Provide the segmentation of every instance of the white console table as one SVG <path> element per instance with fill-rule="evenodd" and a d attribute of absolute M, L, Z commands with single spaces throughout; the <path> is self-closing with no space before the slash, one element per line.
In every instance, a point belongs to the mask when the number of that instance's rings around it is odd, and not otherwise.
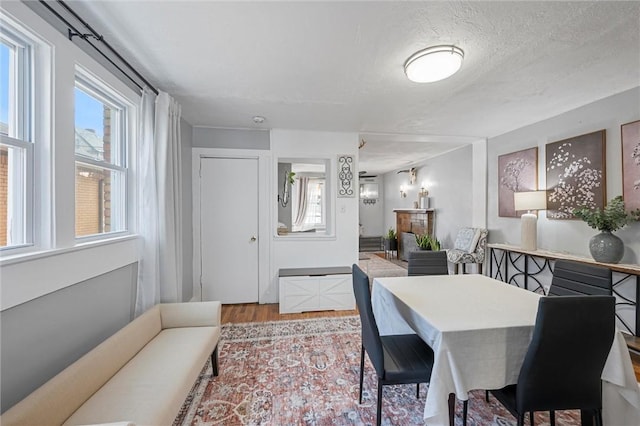
<path fill-rule="evenodd" d="M 321 267 L 319 268 L 296 268 L 279 270 L 279 313 L 295 313 L 326 310 L 355 310 L 355 299 L 353 293 L 351 267 Z"/>

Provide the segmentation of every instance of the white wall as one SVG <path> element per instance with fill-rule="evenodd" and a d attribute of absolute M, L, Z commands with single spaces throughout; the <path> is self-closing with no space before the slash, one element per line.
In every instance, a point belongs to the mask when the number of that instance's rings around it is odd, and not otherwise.
<path fill-rule="evenodd" d="M 362 236 L 385 236 L 389 228 L 384 228 L 384 178 L 382 175 L 372 178 L 363 178 L 359 180 L 359 184 L 366 183 L 377 183 L 378 185 L 379 197 L 375 204 L 365 204 L 362 199 L 359 202 L 359 224 L 362 226 L 363 232 Z"/>
<path fill-rule="evenodd" d="M 278 269 L 284 268 L 335 266 L 350 266 L 358 260 L 358 206 L 357 169 L 354 170 L 355 181 L 354 185 L 355 193 L 353 198 L 337 198 L 337 175 L 336 170 L 337 158 L 339 154 L 355 155 L 357 168 L 357 148 L 359 139 L 357 133 L 320 132 L 274 129 L 271 133 L 271 140 L 273 171 L 277 170 L 277 158 L 326 158 L 331 160 L 330 174 L 331 182 L 332 203 L 335 208 L 333 227 L 335 231 L 333 236 L 306 238 L 279 236 L 275 235 L 276 219 L 275 214 L 277 193 L 274 185 L 271 198 L 273 202 L 272 211 L 271 278 L 271 286 L 267 293 L 270 297 L 260 302 L 275 302 L 277 293 Z M 271 182 L 276 182 L 275 176 Z"/>
<path fill-rule="evenodd" d="M 434 233 L 441 242 L 443 248 L 451 248 L 459 228 L 467 226 L 483 226 L 474 222 L 473 205 L 474 195 L 472 189 L 472 185 L 474 173 L 473 166 L 473 157 L 474 151 L 471 144 L 428 160 L 416 166 L 417 170 L 417 182 L 413 185 L 409 185 L 408 181 L 409 177 L 407 173 L 397 174 L 396 170 L 384 175 L 385 201 L 385 229 L 391 227 L 396 228 L 396 219 L 393 209 L 404 208 L 413 208 L 413 203 L 418 200 L 418 193 L 423 185 L 429 192 L 429 207 L 435 209 L 435 216 Z M 400 185 L 404 185 L 407 194 L 407 198 L 400 198 Z"/>
<path fill-rule="evenodd" d="M 538 123 L 489 139 L 488 148 L 488 212 L 489 242 L 520 245 L 520 220 L 516 218 L 508 218 L 498 217 L 497 174 L 498 156 L 533 147 L 538 147 L 538 187 L 542 189 L 546 188 L 545 171 L 545 144 L 600 130 L 606 128 L 606 200 L 622 194 L 621 150 L 620 125 L 640 118 L 640 87 L 606 98 Z M 554 251 L 560 251 L 589 257 L 588 244 L 589 238 L 599 232 L 590 228 L 581 220 L 547 220 L 545 212 L 540 212 L 538 223 L 538 247 Z M 624 241 L 626 248 L 625 255 L 621 263 L 640 264 L 640 222 L 629 226 L 615 233 Z"/>

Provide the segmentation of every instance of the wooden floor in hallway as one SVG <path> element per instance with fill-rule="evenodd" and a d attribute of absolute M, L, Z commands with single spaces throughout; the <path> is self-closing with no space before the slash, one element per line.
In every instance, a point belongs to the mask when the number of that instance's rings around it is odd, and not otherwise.
<path fill-rule="evenodd" d="M 327 311 L 281 314 L 279 314 L 279 304 L 263 304 L 251 303 L 249 304 L 231 304 L 222 306 L 221 320 L 223 324 L 230 323 L 263 322 L 271 321 L 304 319 L 345 316 L 358 315 L 357 310 L 337 311 Z"/>

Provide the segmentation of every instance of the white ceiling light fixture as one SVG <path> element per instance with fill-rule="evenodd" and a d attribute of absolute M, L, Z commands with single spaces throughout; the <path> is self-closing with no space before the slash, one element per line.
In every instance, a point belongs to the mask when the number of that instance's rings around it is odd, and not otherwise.
<path fill-rule="evenodd" d="M 442 45 L 427 48 L 417 52 L 407 59 L 404 65 L 405 73 L 412 82 L 423 83 L 433 82 L 445 79 L 456 73 L 461 67 L 464 56 L 463 50 L 453 45 Z"/>

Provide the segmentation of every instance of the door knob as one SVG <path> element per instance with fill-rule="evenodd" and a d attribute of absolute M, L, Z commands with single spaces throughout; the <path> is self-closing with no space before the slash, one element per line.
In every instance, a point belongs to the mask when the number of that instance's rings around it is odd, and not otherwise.
<path fill-rule="evenodd" d="M 254 236 L 252 236 L 250 240 L 252 242 L 254 242 L 258 239 Z"/>

